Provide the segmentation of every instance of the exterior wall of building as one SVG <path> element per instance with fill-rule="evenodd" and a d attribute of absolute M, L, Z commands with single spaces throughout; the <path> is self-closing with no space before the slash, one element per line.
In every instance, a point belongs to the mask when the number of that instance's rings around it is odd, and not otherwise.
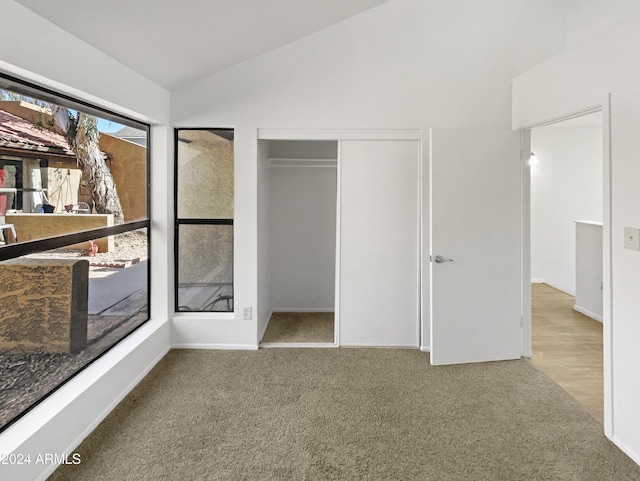
<path fill-rule="evenodd" d="M 116 184 L 122 207 L 125 221 L 135 221 L 147 218 L 147 205 L 146 201 L 147 193 L 147 149 L 137 144 L 102 133 L 100 137 L 100 149 L 109 155 L 111 160 L 107 161 Z"/>
<path fill-rule="evenodd" d="M 27 241 L 40 239 L 92 229 L 113 226 L 113 215 L 109 214 L 54 214 L 25 213 L 21 214 L 6 214 L 6 222 L 14 225 L 19 241 Z M 113 237 L 96 239 L 94 243 L 98 245 L 99 252 L 109 252 L 114 250 L 114 242 Z M 87 242 L 70 246 L 70 248 L 89 249 L 91 245 Z"/>

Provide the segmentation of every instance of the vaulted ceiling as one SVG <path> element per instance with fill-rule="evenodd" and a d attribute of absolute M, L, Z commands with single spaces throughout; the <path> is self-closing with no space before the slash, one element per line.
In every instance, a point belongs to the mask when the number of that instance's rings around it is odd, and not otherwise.
<path fill-rule="evenodd" d="M 306 36 L 389 0 L 108 0 L 55 0 L 17 0 L 17 2 L 158 84 L 170 90 Z"/>

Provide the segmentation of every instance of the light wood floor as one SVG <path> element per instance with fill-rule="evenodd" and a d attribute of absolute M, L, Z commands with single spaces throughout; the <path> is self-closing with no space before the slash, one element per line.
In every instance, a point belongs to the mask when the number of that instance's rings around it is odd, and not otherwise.
<path fill-rule="evenodd" d="M 575 298 L 545 284 L 532 284 L 532 362 L 569 393 L 597 418 L 603 421 L 603 343 L 601 323 L 573 310 Z"/>

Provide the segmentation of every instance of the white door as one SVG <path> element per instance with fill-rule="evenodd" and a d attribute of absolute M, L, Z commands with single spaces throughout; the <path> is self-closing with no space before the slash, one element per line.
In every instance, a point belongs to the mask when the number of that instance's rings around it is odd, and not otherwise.
<path fill-rule="evenodd" d="M 339 341 L 340 345 L 418 347 L 419 326 L 419 184 L 420 140 L 343 140 L 341 144 L 339 166 L 340 258 L 339 291 Z"/>
<path fill-rule="evenodd" d="M 431 276 L 432 281 L 431 364 L 448 364 L 513 359 L 521 357 L 521 241 L 521 175 L 520 132 L 507 130 L 432 129 L 431 134 L 431 223 L 432 247 Z"/>

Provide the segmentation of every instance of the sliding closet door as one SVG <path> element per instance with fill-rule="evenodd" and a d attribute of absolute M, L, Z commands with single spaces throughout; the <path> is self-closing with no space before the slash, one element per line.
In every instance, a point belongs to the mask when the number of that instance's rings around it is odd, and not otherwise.
<path fill-rule="evenodd" d="M 339 340 L 341 345 L 394 346 L 417 347 L 419 330 L 419 223 L 418 219 L 420 142 L 416 140 L 347 140 L 341 141 L 340 168 L 340 261 Z"/>

